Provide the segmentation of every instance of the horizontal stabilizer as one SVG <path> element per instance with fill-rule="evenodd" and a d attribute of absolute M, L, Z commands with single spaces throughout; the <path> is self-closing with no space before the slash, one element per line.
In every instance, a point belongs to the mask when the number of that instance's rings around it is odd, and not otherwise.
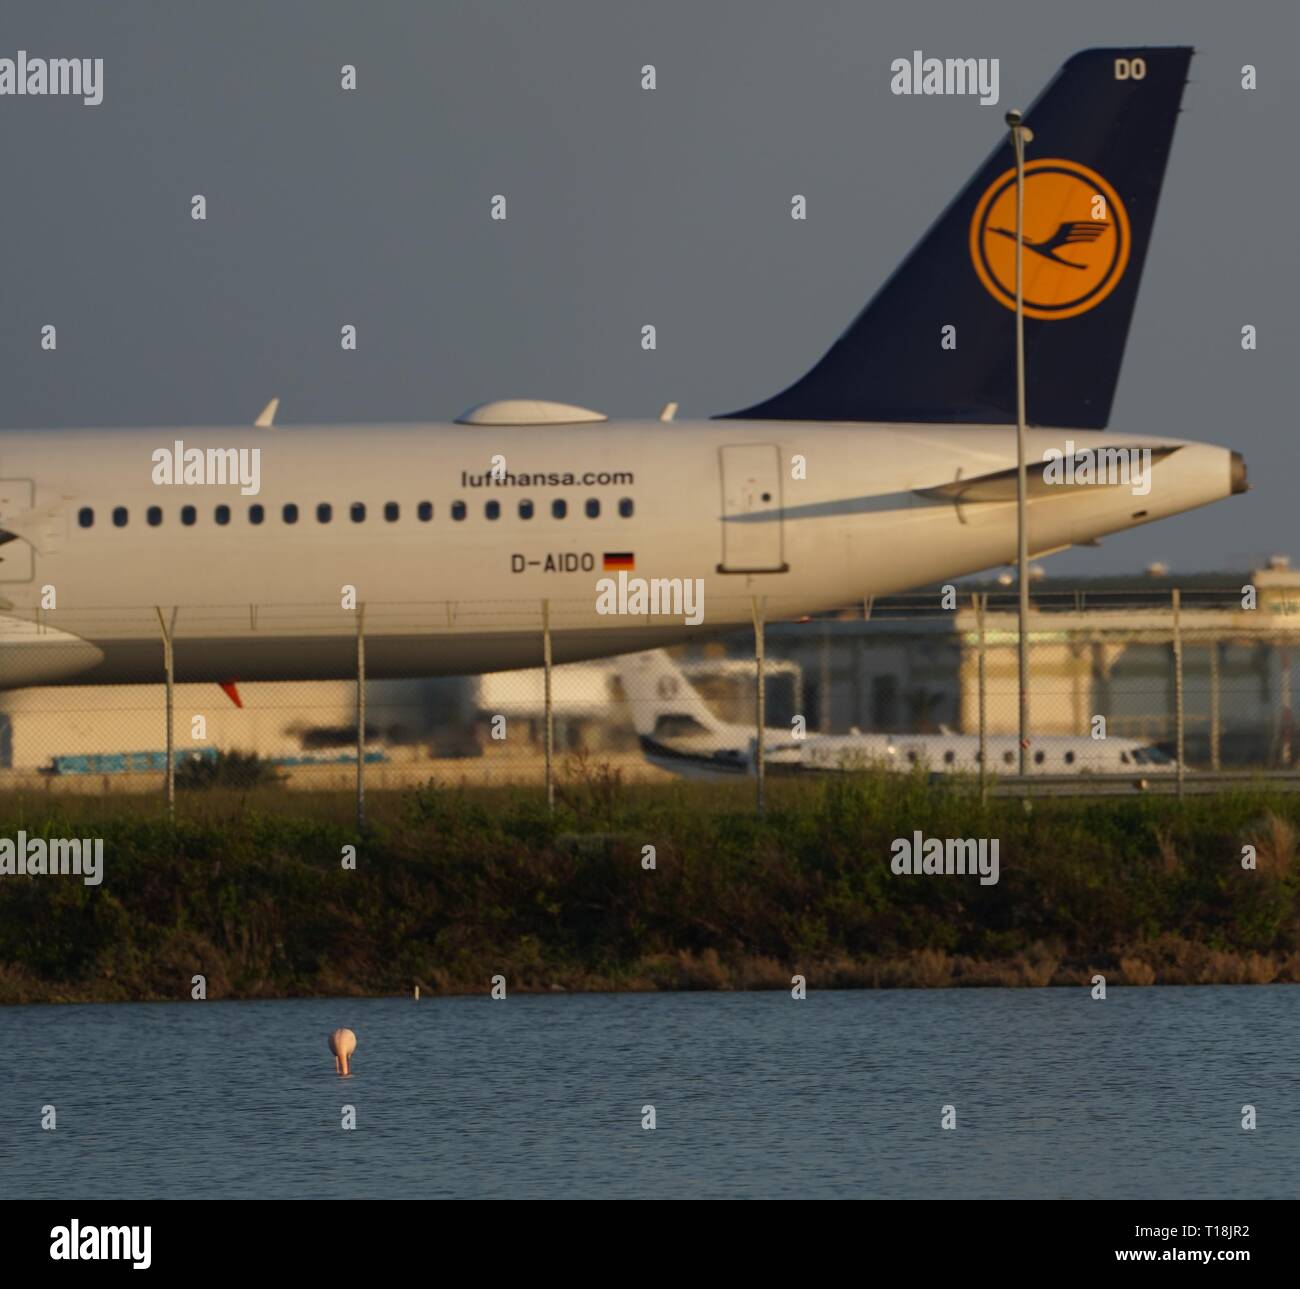
<path fill-rule="evenodd" d="M 1119 461 L 1125 461 L 1131 453 L 1150 452 L 1149 462 L 1152 467 L 1178 450 L 1177 445 L 1151 448 L 1088 449 L 1058 460 L 1033 462 L 1027 469 L 1027 497 L 1032 499 L 1051 495 L 1068 495 L 1074 487 L 1103 487 L 1130 486 L 1135 480 L 1127 465 L 1120 468 L 1111 465 L 1108 453 L 1120 453 Z M 964 504 L 995 502 L 1013 502 L 1017 499 L 1018 469 L 1013 468 L 964 479 L 958 478 L 946 484 L 914 490 L 917 495 Z M 1142 470 L 1146 469 L 1145 458 L 1138 458 L 1143 461 Z M 1053 468 L 1051 477 L 1047 474 L 1049 467 Z"/>

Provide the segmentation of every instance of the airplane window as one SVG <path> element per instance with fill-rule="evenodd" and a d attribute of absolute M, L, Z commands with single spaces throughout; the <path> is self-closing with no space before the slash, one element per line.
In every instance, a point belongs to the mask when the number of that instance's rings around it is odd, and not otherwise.
<path fill-rule="evenodd" d="M 495 500 L 490 500 L 485 503 L 485 515 L 487 519 L 492 520 L 499 518 L 500 512 L 500 503 Z"/>
<path fill-rule="evenodd" d="M 427 522 L 431 520 L 433 516 L 433 506 L 431 502 L 427 501 L 421 501 L 417 509 L 417 513 L 418 517 L 421 522 Z"/>
<path fill-rule="evenodd" d="M 248 517 L 250 524 L 259 525 L 263 522 L 265 514 L 264 507 L 260 504 L 254 504 L 249 507 Z"/>
<path fill-rule="evenodd" d="M 945 751 L 944 760 L 946 764 L 953 764 L 955 761 L 955 752 L 952 750 Z"/>
<path fill-rule="evenodd" d="M 1073 751 L 1066 751 L 1064 755 L 1064 760 L 1066 764 L 1073 764 L 1075 760 L 1075 755 Z"/>
<path fill-rule="evenodd" d="M 598 518 L 600 514 L 600 503 L 598 499 L 592 498 L 587 500 L 585 507 L 585 512 L 588 518 Z"/>
<path fill-rule="evenodd" d="M 78 522 L 81 528 L 88 528 L 92 526 L 94 521 L 94 513 L 92 508 L 88 507 L 82 507 L 78 513 Z"/>
<path fill-rule="evenodd" d="M 520 500 L 518 509 L 520 518 L 525 519 L 531 519 L 534 514 L 534 503 L 530 500 Z"/>
<path fill-rule="evenodd" d="M 112 521 L 115 527 L 125 527 L 128 521 L 128 512 L 126 508 L 121 506 L 114 508 L 112 514 Z"/>
<path fill-rule="evenodd" d="M 297 522 L 298 516 L 298 508 L 296 504 L 289 503 L 284 505 L 282 512 L 283 522 L 287 524 L 293 524 Z"/>
<path fill-rule="evenodd" d="M 197 514 L 196 509 L 193 505 L 187 505 L 181 508 L 181 519 L 184 526 L 191 526 L 195 523 Z"/>
<path fill-rule="evenodd" d="M 619 500 L 618 509 L 621 517 L 626 518 L 632 517 L 634 509 L 634 501 L 630 498 L 623 498 Z"/>
<path fill-rule="evenodd" d="M 451 513 L 454 521 L 461 521 L 465 519 L 467 511 L 464 501 L 457 501 L 452 504 Z"/>
<path fill-rule="evenodd" d="M 160 507 L 156 506 L 148 507 L 147 513 L 147 521 L 150 526 L 159 526 L 162 522 L 162 511 Z"/>
<path fill-rule="evenodd" d="M 1174 759 L 1157 747 L 1152 746 L 1133 749 L 1133 761 L 1138 764 L 1175 764 Z"/>
<path fill-rule="evenodd" d="M 552 503 L 552 514 L 554 518 L 561 519 L 565 517 L 567 513 L 567 502 L 563 499 L 555 499 Z"/>
<path fill-rule="evenodd" d="M 1014 755 L 1012 751 L 1009 750 L 1004 753 L 1003 758 L 1004 764 L 1013 764 L 1014 760 Z"/>
<path fill-rule="evenodd" d="M 398 503 L 392 501 L 385 503 L 384 510 L 384 517 L 387 522 L 396 522 L 400 516 L 400 509 Z"/>
<path fill-rule="evenodd" d="M 225 525 L 229 523 L 231 513 L 228 505 L 223 504 L 216 507 L 214 515 L 216 523 L 220 525 Z"/>
<path fill-rule="evenodd" d="M 1045 757 L 1045 753 L 1042 751 L 1037 751 L 1034 756 L 1034 763 L 1040 765 L 1044 763 Z"/>
<path fill-rule="evenodd" d="M 318 503 L 316 510 L 317 520 L 321 523 L 330 523 L 332 516 L 332 507 L 330 503 Z"/>
<path fill-rule="evenodd" d="M 366 508 L 364 503 L 355 502 L 350 505 L 350 517 L 353 523 L 357 523 L 364 522 L 366 515 Z"/>

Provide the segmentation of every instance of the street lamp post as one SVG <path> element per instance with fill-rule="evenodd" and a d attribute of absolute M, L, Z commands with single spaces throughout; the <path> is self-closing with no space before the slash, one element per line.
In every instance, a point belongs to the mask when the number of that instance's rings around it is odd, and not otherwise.
<path fill-rule="evenodd" d="M 1006 113 L 1005 120 L 1010 130 L 1016 160 L 1015 303 L 1017 402 L 1017 575 L 1019 597 L 1018 614 L 1019 766 L 1021 777 L 1028 775 L 1029 759 L 1028 623 L 1029 603 L 1027 508 L 1026 413 L 1022 272 L 1023 245 L 1024 169 L 1024 145 L 1033 140 L 1033 134 L 1022 122 L 1022 112 L 1014 109 Z"/>

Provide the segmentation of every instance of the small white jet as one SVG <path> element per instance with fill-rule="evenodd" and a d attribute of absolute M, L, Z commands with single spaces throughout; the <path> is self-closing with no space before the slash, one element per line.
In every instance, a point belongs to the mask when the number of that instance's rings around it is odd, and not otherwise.
<path fill-rule="evenodd" d="M 645 759 L 658 767 L 688 778 L 718 779 L 756 773 L 757 736 L 754 726 L 721 721 L 709 708 L 698 691 L 663 650 L 626 656 L 619 664 L 620 682 Z M 908 772 L 918 769 L 933 774 L 979 774 L 981 749 L 978 734 L 852 733 L 843 735 L 809 734 L 796 738 L 789 729 L 767 727 L 763 743 L 765 770 L 775 774 L 819 773 L 874 769 Z M 1146 776 L 1176 772 L 1176 762 L 1157 746 L 1128 738 L 1045 735 L 1032 739 L 1029 772 L 1036 775 L 1102 774 Z M 990 775 L 1018 774 L 1018 738 L 1013 735 L 986 736 Z"/>
<path fill-rule="evenodd" d="M 557 663 L 645 650 L 748 623 L 760 597 L 770 619 L 796 617 L 1010 563 L 1017 550 L 1014 318 L 1014 160 L 1005 137 L 910 255 L 813 369 L 783 392 L 744 411 L 704 421 L 620 421 L 573 405 L 518 399 L 484 404 L 449 424 L 273 428 L 274 406 L 245 427 L 7 431 L 0 434 L 0 686 L 157 682 L 163 623 L 174 641 L 177 682 L 344 679 L 356 674 L 357 604 L 364 604 L 366 673 L 375 679 L 486 672 L 539 665 L 544 603 Z M 1028 541 L 1033 557 L 1100 538 L 1245 491 L 1245 462 L 1229 448 L 1106 430 L 1191 55 L 1188 48 L 1090 50 L 1073 56 L 1024 116 L 1035 136 L 1024 187 L 1024 284 L 1028 417 Z"/>

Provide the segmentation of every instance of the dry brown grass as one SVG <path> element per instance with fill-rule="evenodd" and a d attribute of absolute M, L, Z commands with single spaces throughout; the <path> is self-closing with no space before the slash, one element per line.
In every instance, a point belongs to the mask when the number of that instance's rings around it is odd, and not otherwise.
<path fill-rule="evenodd" d="M 1296 859 L 1297 849 L 1297 831 L 1291 823 L 1270 810 L 1245 834 L 1244 843 L 1255 846 L 1257 869 L 1283 880 L 1289 874 Z"/>

